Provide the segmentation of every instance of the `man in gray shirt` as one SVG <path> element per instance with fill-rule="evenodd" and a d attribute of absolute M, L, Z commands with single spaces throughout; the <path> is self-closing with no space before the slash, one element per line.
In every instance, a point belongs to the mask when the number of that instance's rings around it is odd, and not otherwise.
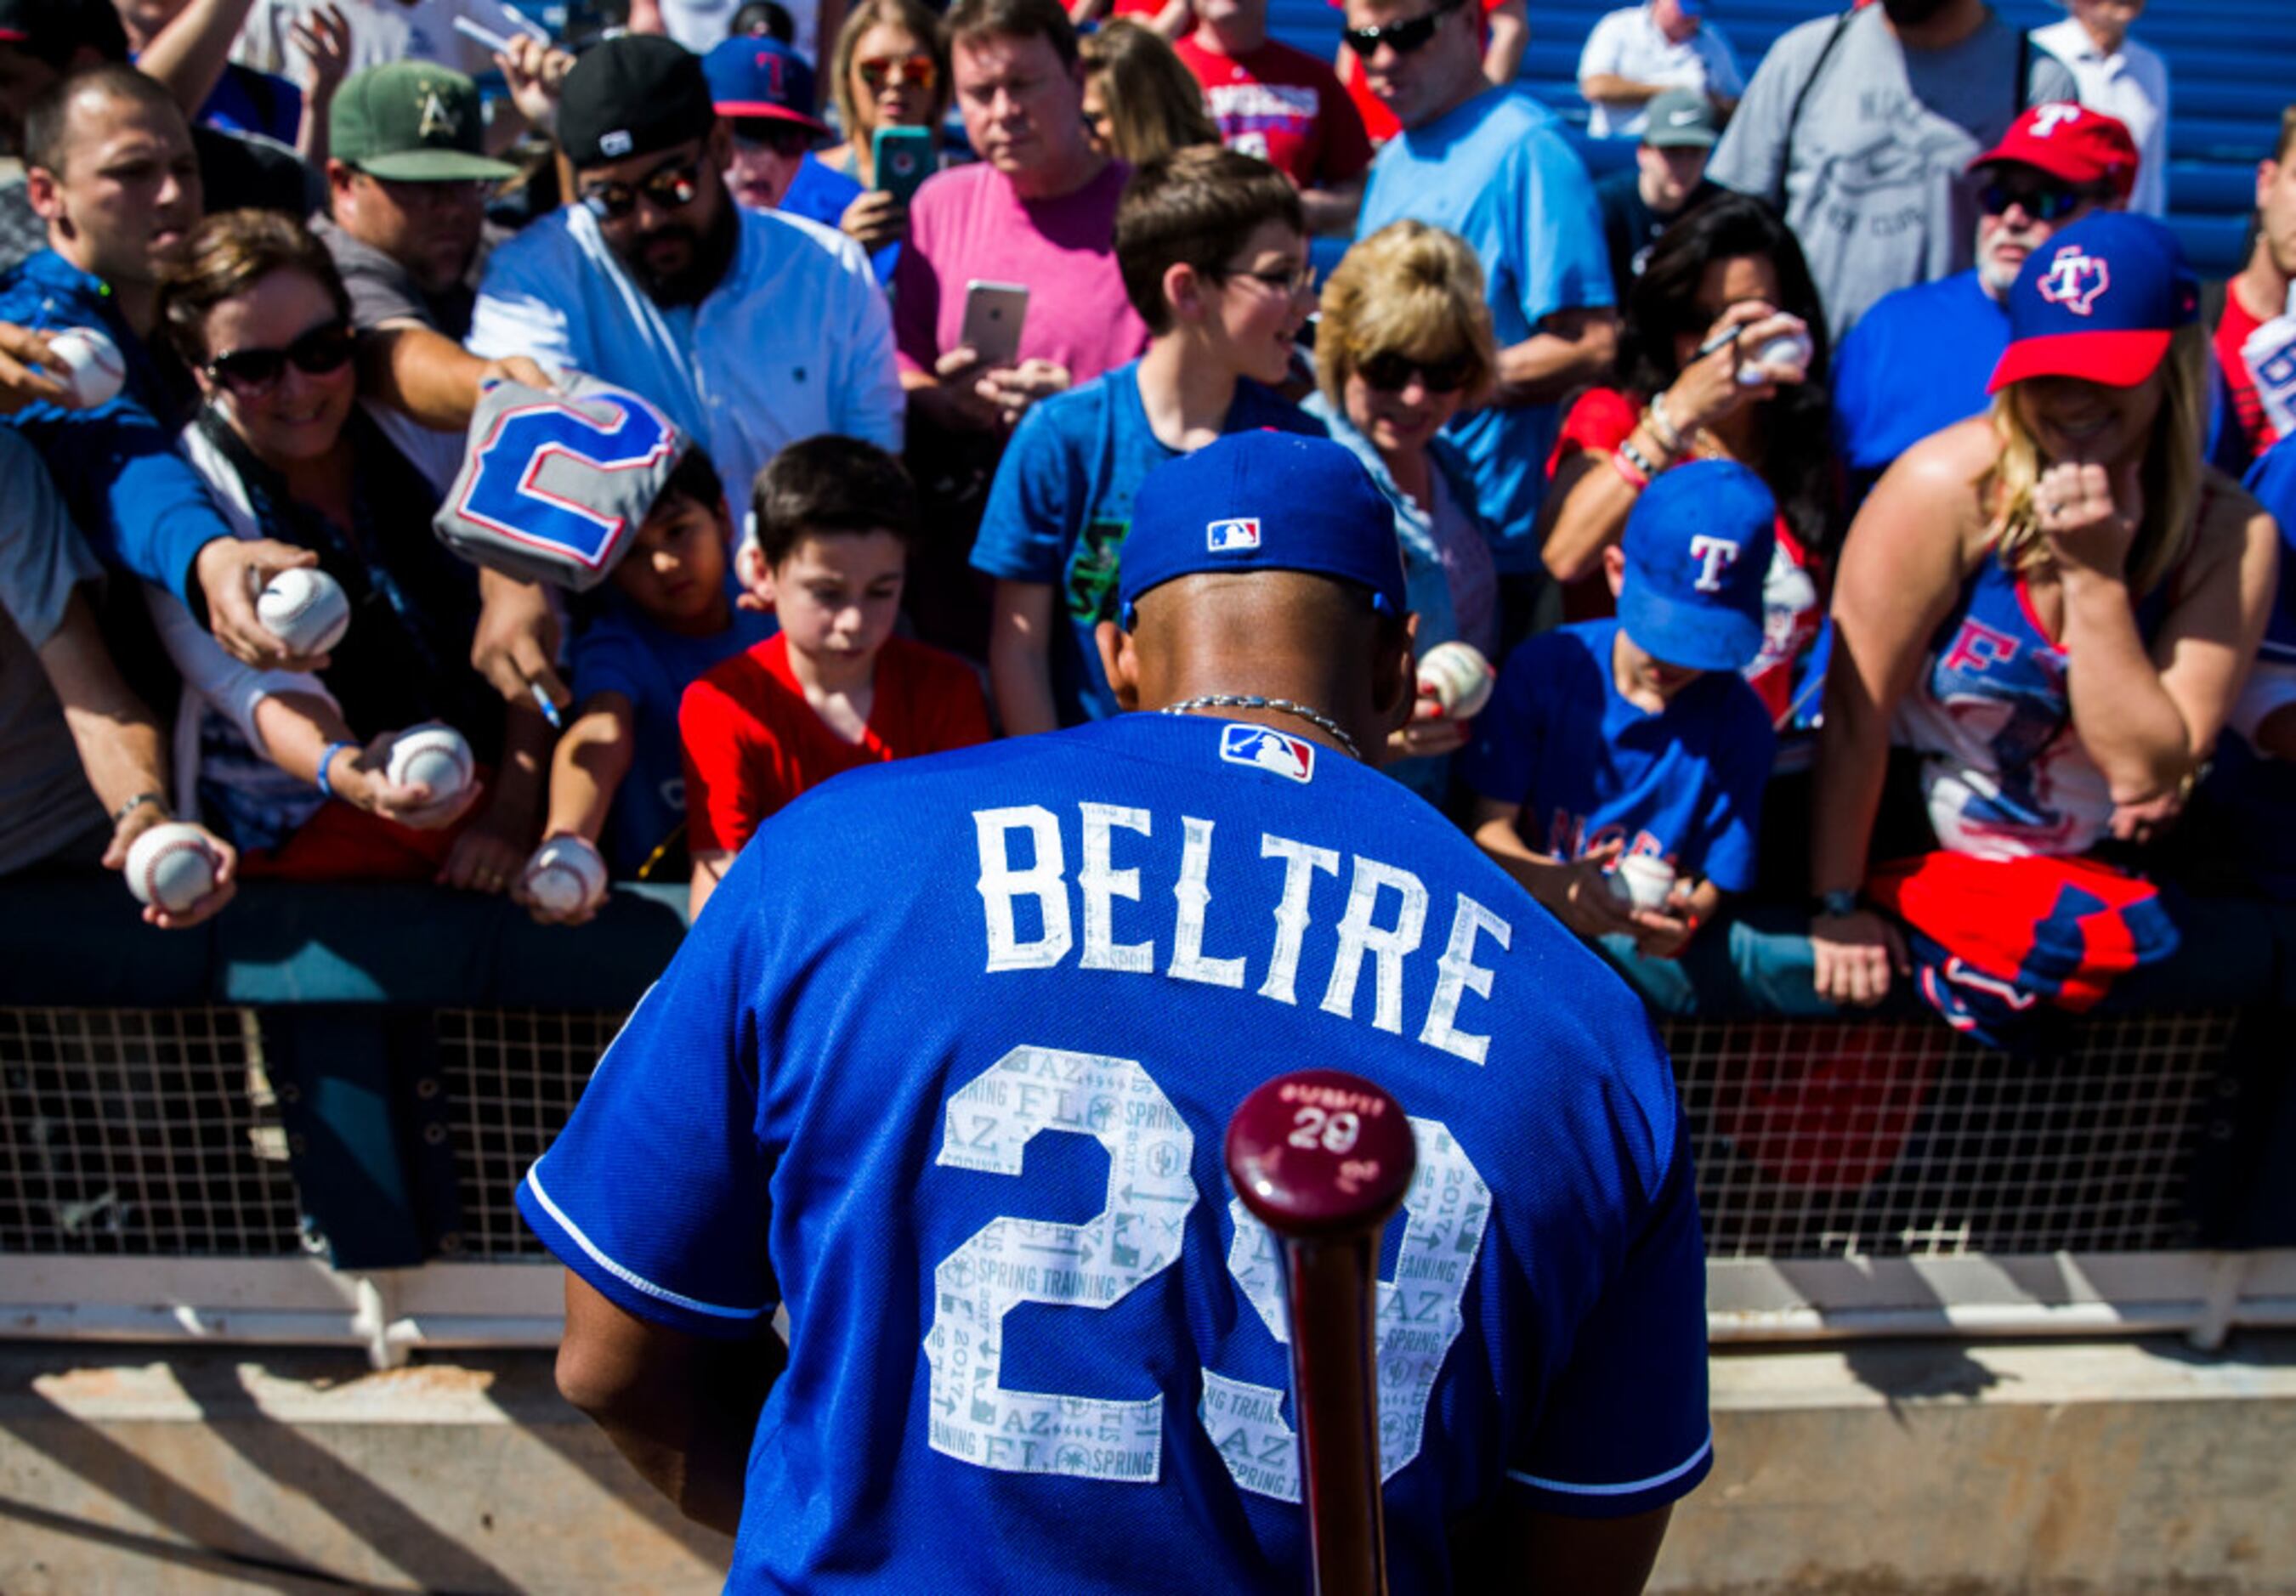
<path fill-rule="evenodd" d="M 1712 159 L 1708 176 L 1718 184 L 1778 203 L 1803 246 L 1837 342 L 1869 306 L 1890 291 L 1968 269 L 1977 217 L 1964 168 L 1975 155 L 1995 143 L 2029 103 L 2078 99 L 2071 71 L 2002 20 L 1981 0 L 1880 0 L 1880 4 L 1801 25 L 1783 37 L 1764 59 Z"/>

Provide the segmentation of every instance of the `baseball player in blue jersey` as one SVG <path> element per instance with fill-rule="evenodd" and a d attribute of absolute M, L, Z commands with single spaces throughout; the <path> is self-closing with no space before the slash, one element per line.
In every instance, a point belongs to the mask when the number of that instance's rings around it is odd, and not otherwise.
<path fill-rule="evenodd" d="M 1392 1588 L 1639 1592 L 1672 1503 L 1709 1469 L 1702 1247 L 1685 1137 L 1667 1059 L 1627 989 L 1439 814 L 1360 761 L 1410 711 L 1414 675 L 1391 512 L 1351 454 L 1327 441 L 1253 432 L 1161 466 L 1143 487 L 1102 652 L 1120 703 L 1144 714 L 838 777 L 767 823 L 603 1061 L 570 1125 L 521 1186 L 521 1211 L 570 1271 L 560 1386 L 687 1513 L 738 1534 L 729 1588 L 740 1591 L 1299 1592 L 1308 1560 L 1274 1245 L 1225 1188 L 1219 1140 L 1232 1109 L 1261 1081 L 1304 1065 L 1343 1067 L 1381 1082 L 1413 1115 L 1420 1166 L 1380 1262 L 1378 1392 Z M 787 1308 L 786 1369 L 767 1324 Z"/>

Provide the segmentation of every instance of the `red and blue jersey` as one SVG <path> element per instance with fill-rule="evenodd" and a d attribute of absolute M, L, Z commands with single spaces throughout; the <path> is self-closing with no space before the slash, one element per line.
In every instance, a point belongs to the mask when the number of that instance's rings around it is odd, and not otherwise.
<path fill-rule="evenodd" d="M 769 820 L 602 1062 L 568 1128 L 522 1183 L 520 1207 L 557 1256 L 628 1314 L 705 1337 L 758 1337 L 780 1302 L 791 1318 L 789 1360 L 756 1431 L 730 1584 L 736 1591 L 1298 1592 L 1308 1560 L 1274 1246 L 1227 1191 L 1220 1145 L 1229 1114 L 1255 1085 L 1311 1060 L 1376 1079 L 1413 1115 L 1420 1170 L 1381 1253 L 1377 1361 L 1392 1585 L 1400 1592 L 1451 1588 L 1453 1523 L 1496 1502 L 1590 1516 L 1641 1512 L 1688 1492 L 1709 1469 L 1702 1263 L 1687 1145 L 1667 1058 L 1628 989 L 1440 816 L 1375 771 L 1278 729 L 1136 714 L 1078 729 L 840 775 Z"/>
<path fill-rule="evenodd" d="M 1613 619 L 1575 624 L 1529 639 L 1510 655 L 1491 702 L 1475 722 L 1476 737 L 1462 753 L 1464 775 L 1478 793 L 1520 806 L 1517 828 L 1526 843 L 1559 859 L 1575 859 L 1616 840 L 1623 851 L 1665 858 L 1680 875 L 1709 878 L 1724 891 L 1744 891 L 1753 885 L 1761 803 L 1775 750 L 1770 716 L 1757 692 L 1736 672 L 1710 671 L 1679 691 L 1663 711 L 1653 714 L 1628 700 L 1616 685 L 1612 658 L 1620 623 Z"/>

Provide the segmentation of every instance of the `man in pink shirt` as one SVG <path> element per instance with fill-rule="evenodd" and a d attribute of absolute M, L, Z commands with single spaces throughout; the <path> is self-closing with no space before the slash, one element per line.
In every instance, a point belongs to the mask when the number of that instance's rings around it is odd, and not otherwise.
<path fill-rule="evenodd" d="M 1008 431 L 1031 403 L 1136 357 L 1147 343 L 1147 330 L 1126 298 L 1113 251 L 1113 217 L 1129 168 L 1091 150 L 1081 112 L 1083 77 L 1073 26 L 1057 0 L 958 0 L 947 17 L 955 97 L 980 163 L 938 174 L 924 184 L 910 207 L 909 233 L 895 276 L 895 332 L 912 415 L 948 432 Z M 1030 295 L 1013 364 L 988 367 L 962 343 L 967 285 L 977 281 L 1024 286 Z"/>

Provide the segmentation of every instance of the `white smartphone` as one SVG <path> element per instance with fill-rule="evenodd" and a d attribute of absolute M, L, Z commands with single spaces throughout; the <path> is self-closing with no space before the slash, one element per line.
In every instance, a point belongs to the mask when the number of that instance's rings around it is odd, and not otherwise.
<path fill-rule="evenodd" d="M 974 280 L 968 282 L 961 338 L 962 343 L 974 350 L 983 368 L 1010 367 L 1017 364 L 1022 327 L 1029 299 L 1029 290 L 1023 285 Z"/>

